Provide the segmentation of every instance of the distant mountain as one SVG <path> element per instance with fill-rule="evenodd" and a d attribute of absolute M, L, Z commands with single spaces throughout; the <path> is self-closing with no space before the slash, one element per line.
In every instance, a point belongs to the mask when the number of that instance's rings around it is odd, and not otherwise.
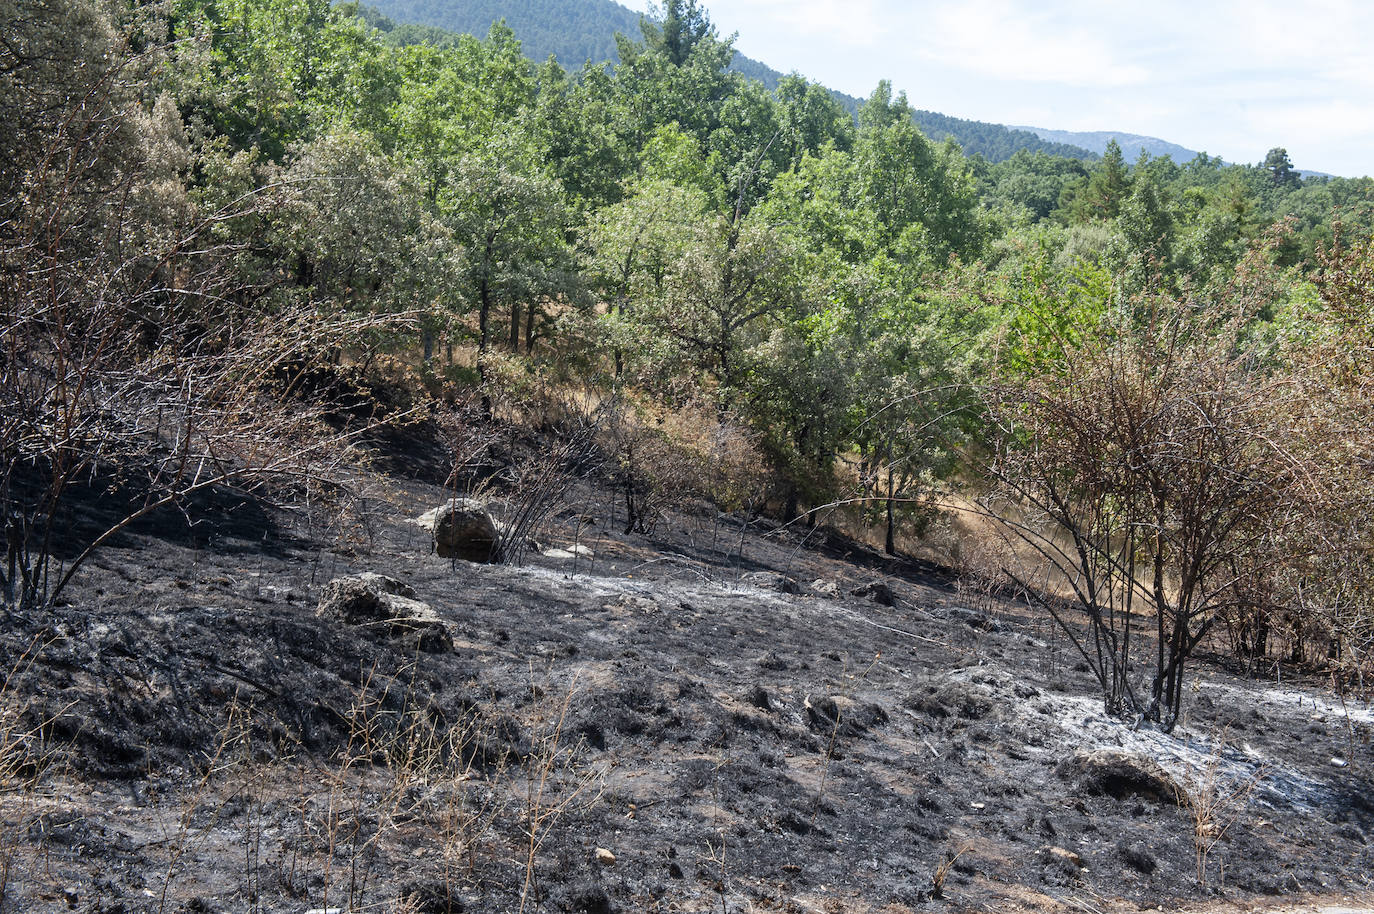
<path fill-rule="evenodd" d="M 1036 127 L 1022 126 L 1013 129 L 1029 132 L 1046 141 L 1071 144 L 1085 148 L 1099 155 L 1103 154 L 1109 141 L 1115 139 L 1120 146 L 1127 161 L 1134 161 L 1142 149 L 1154 157 L 1171 156 L 1175 162 L 1182 164 L 1196 158 L 1199 152 L 1158 138 L 1116 131 L 1103 131 L 1083 132 L 1054 130 Z"/>
<path fill-rule="evenodd" d="M 1095 150 L 1082 144 L 1076 145 L 1036 135 L 1027 128 L 1010 128 L 1003 125 L 964 119 L 929 111 L 917 110 L 912 114 L 916 123 L 929 138 L 938 142 L 952 135 L 968 155 L 979 154 L 991 162 L 999 162 L 1009 158 L 1020 149 L 1069 158 L 1098 159 L 1102 150 Z"/>

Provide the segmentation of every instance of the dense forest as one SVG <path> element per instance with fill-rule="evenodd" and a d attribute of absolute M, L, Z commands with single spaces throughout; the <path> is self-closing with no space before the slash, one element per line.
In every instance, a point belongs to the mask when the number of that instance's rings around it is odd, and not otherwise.
<path fill-rule="evenodd" d="M 579 67 L 585 63 L 617 60 L 616 33 L 637 35 L 641 15 L 612 0 L 485 0 L 481 2 L 448 3 L 429 0 L 381 0 L 359 8 L 362 15 L 392 43 L 444 42 L 445 32 L 485 36 L 493 24 L 503 21 L 515 33 L 526 56 L 539 64 L 553 56 L 565 65 Z M 773 89 L 783 74 L 745 56 L 736 53 L 728 67 L 733 71 Z M 859 100 L 838 92 L 835 96 L 852 109 Z"/>
<path fill-rule="evenodd" d="M 964 119 L 929 111 L 917 110 L 912 113 L 918 126 L 926 136 L 937 142 L 951 136 L 969 156 L 977 155 L 995 163 L 1004 161 L 1021 150 L 1031 154 L 1041 153 L 1062 158 L 1096 159 L 1099 155 L 1083 147 L 1066 142 L 1045 139 L 1024 128 L 1009 128 L 1002 125 Z"/>
<path fill-rule="evenodd" d="M 0 277 L 0 508 L 7 519 L 6 606 L 35 606 L 61 593 L 48 521 L 70 485 L 94 477 L 146 488 L 144 511 L 219 483 L 271 488 L 291 474 L 319 476 L 379 423 L 440 422 L 464 429 L 517 414 L 609 424 L 632 524 L 652 525 L 656 503 L 689 492 L 721 506 L 814 523 L 825 506 L 844 505 L 893 552 L 934 526 L 953 503 L 998 523 L 1013 551 L 978 570 L 1031 585 L 1052 571 L 1091 617 L 1099 646 L 1084 650 L 1112 707 L 1171 725 L 1180 708 L 1182 661 L 1206 635 L 1224 633 L 1240 658 L 1321 657 L 1356 675 L 1374 647 L 1369 349 L 1374 339 L 1374 179 L 1300 179 L 1281 147 L 1255 165 L 1125 155 L 1112 143 L 1097 161 L 1020 150 L 1000 161 L 925 136 L 906 97 L 882 82 L 852 116 L 827 88 L 792 74 L 770 88 L 731 69 L 734 52 L 695 0 L 669 0 L 662 19 L 617 37 L 613 66 L 530 63 L 513 31 L 498 23 L 484 39 L 426 32 L 400 43 L 327 0 L 176 0 L 166 6 L 85 0 L 17 0 L 0 10 Z M 1147 604 L 1162 647 L 1142 681 L 1121 638 Z"/>

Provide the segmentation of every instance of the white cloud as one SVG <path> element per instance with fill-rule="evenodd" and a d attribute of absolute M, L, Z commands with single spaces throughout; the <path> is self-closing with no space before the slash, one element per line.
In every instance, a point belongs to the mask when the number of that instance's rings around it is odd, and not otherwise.
<path fill-rule="evenodd" d="M 1048 7 L 1030 7 L 1005 0 L 976 0 L 956 5 L 943 5 L 929 11 L 928 27 L 913 35 L 916 52 L 925 58 L 955 70 L 960 70 L 990 78 L 1078 86 L 1137 86 L 1149 80 L 1149 69 L 1131 60 L 1106 38 L 1049 11 Z"/>
<path fill-rule="evenodd" d="M 913 105 L 961 117 L 1075 130 L 1117 130 L 1152 135 L 1238 161 L 1256 161 L 1273 145 L 1287 145 L 1298 165 L 1350 176 L 1374 171 L 1374 3 L 1363 0 L 1159 0 L 1146 4 L 1076 0 L 784 0 L 701 0 L 723 33 L 739 31 L 739 50 L 785 72 L 795 69 L 843 91 L 865 96 L 881 77 L 908 93 Z"/>
<path fill-rule="evenodd" d="M 765 23 L 770 30 L 792 35 L 833 40 L 848 46 L 873 47 L 882 43 L 884 32 L 878 9 L 878 0 L 745 0 L 731 5 L 742 16 L 747 16 L 752 22 Z M 746 34 L 740 29 L 742 38 Z"/>

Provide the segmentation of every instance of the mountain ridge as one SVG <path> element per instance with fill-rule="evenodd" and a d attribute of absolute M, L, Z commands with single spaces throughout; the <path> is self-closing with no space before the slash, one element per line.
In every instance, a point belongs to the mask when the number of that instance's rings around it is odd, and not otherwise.
<path fill-rule="evenodd" d="M 1183 163 L 1206 153 L 1155 137 L 1119 131 L 1070 131 L 1022 125 L 1008 125 L 1010 129 L 1028 132 L 1044 140 L 1080 146 L 1101 156 L 1110 140 L 1116 139 L 1127 159 L 1134 158 L 1142 150 L 1154 157 L 1171 156 L 1176 162 Z"/>

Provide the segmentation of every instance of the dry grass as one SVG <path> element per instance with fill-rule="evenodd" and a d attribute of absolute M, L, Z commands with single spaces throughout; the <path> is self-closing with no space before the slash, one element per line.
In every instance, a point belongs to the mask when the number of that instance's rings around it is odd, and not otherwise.
<path fill-rule="evenodd" d="M 1179 779 L 1182 794 L 1180 800 L 1190 814 L 1197 881 L 1200 886 L 1208 885 L 1207 869 L 1210 856 L 1244 812 L 1258 787 L 1268 775 L 1267 769 L 1261 766 L 1249 775 L 1239 779 L 1228 777 L 1224 770 L 1222 754 L 1225 745 L 1224 737 L 1213 738 L 1214 751 L 1201 770 Z M 1224 861 L 1218 869 L 1218 881 L 1224 881 Z"/>

